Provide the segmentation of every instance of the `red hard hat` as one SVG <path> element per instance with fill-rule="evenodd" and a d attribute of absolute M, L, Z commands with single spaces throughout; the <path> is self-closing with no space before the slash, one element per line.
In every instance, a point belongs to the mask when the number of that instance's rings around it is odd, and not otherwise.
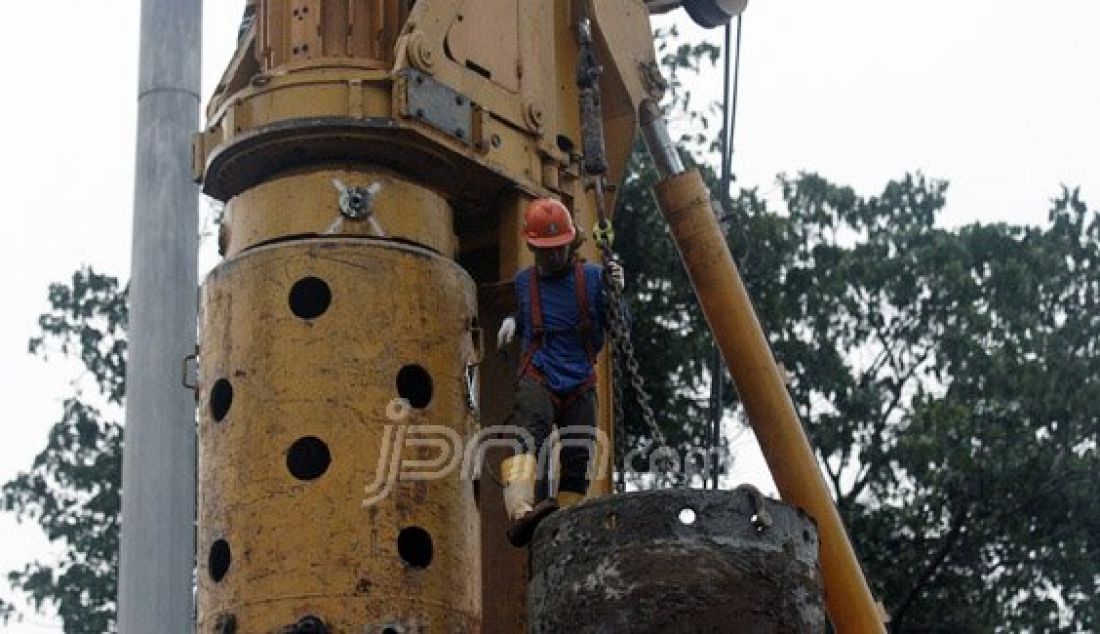
<path fill-rule="evenodd" d="M 523 233 L 527 243 L 533 247 L 542 248 L 550 248 L 563 246 L 574 242 L 576 231 L 569 210 L 560 202 L 553 199 L 537 199 L 528 206 L 525 212 Z"/>

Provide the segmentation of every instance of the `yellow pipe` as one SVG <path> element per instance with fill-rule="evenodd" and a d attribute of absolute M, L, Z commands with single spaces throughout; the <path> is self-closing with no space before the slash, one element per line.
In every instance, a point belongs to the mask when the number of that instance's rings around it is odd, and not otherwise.
<path fill-rule="evenodd" d="M 885 631 L 860 565 L 829 492 L 748 295 L 713 212 L 709 192 L 696 170 L 666 177 L 655 186 L 656 196 L 705 314 L 735 384 L 782 498 L 804 509 L 817 521 L 821 543 L 821 560 L 827 609 L 838 632 L 859 634 Z"/>

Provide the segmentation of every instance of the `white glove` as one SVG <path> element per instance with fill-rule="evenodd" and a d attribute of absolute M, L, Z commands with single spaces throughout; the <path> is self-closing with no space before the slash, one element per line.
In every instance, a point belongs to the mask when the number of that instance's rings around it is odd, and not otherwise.
<path fill-rule="evenodd" d="M 625 275 L 624 270 L 621 265 L 613 261 L 609 261 L 607 265 L 613 283 L 621 290 L 625 287 Z"/>
<path fill-rule="evenodd" d="M 512 342 L 515 334 L 516 324 L 514 317 L 509 316 L 503 320 L 497 335 L 497 345 L 498 349 L 502 349 Z"/>

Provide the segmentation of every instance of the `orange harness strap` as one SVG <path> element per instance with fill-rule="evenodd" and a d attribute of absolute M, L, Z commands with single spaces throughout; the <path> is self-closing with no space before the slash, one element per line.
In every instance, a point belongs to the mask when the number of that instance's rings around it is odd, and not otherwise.
<path fill-rule="evenodd" d="M 528 376 L 545 386 L 547 377 L 533 364 L 534 355 L 545 343 L 545 332 L 537 272 L 536 267 L 529 267 L 529 301 L 531 308 L 531 340 L 521 362 L 519 376 Z M 590 338 L 591 322 L 588 312 L 588 300 L 583 260 L 577 259 L 574 265 L 574 289 L 580 321 L 578 332 L 583 340 L 589 361 L 594 367 L 597 355 Z M 594 370 L 580 386 L 562 398 L 550 391 L 551 398 L 559 408 L 567 407 L 596 385 L 597 378 Z"/>

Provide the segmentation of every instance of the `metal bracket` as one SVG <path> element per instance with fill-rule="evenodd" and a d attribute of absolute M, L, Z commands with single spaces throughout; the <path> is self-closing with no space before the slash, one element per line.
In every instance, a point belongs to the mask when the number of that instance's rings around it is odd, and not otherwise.
<path fill-rule="evenodd" d="M 479 399 L 480 385 L 480 381 L 478 365 L 472 364 L 467 364 L 465 371 L 465 386 L 467 405 L 469 410 L 476 417 L 480 417 Z"/>
<path fill-rule="evenodd" d="M 382 186 L 378 183 L 373 183 L 367 187 L 347 187 L 338 179 L 333 179 L 333 183 L 339 192 L 339 204 L 342 214 L 350 219 L 357 220 L 368 218 L 373 212 L 373 205 L 376 197 Z"/>
<path fill-rule="evenodd" d="M 753 513 L 750 520 L 757 532 L 761 532 L 769 528 L 773 525 L 773 518 L 767 510 L 764 497 L 758 489 L 750 484 L 747 483 L 739 485 L 736 490 L 743 491 L 748 494 L 753 505 Z"/>
<path fill-rule="evenodd" d="M 484 331 L 477 323 L 477 317 L 471 317 L 466 320 L 466 328 L 470 333 L 474 358 L 467 363 L 465 373 L 465 382 L 467 402 L 470 411 L 476 416 L 480 415 L 479 401 L 480 387 L 479 367 L 484 358 Z"/>
<path fill-rule="evenodd" d="M 192 390 L 197 401 L 199 397 L 198 388 L 198 367 L 199 347 L 196 345 L 194 353 L 184 357 L 181 362 L 181 383 L 183 387 Z"/>
<path fill-rule="evenodd" d="M 336 233 L 342 224 L 342 217 L 346 217 L 354 221 L 367 220 L 376 236 L 381 237 L 387 237 L 385 231 L 374 217 L 374 203 L 382 187 L 382 183 L 376 182 L 366 187 L 349 187 L 340 180 L 335 178 L 331 181 L 339 193 L 338 203 L 342 216 L 329 229 L 327 233 L 332 234 Z"/>
<path fill-rule="evenodd" d="M 421 121 L 466 145 L 471 145 L 473 122 L 473 106 L 469 98 L 438 82 L 428 75 L 409 69 L 400 72 L 405 88 L 404 115 Z"/>
<path fill-rule="evenodd" d="M 593 237 L 598 247 L 610 249 L 615 241 L 615 234 L 612 221 L 607 219 L 598 220 L 593 229 Z"/>

